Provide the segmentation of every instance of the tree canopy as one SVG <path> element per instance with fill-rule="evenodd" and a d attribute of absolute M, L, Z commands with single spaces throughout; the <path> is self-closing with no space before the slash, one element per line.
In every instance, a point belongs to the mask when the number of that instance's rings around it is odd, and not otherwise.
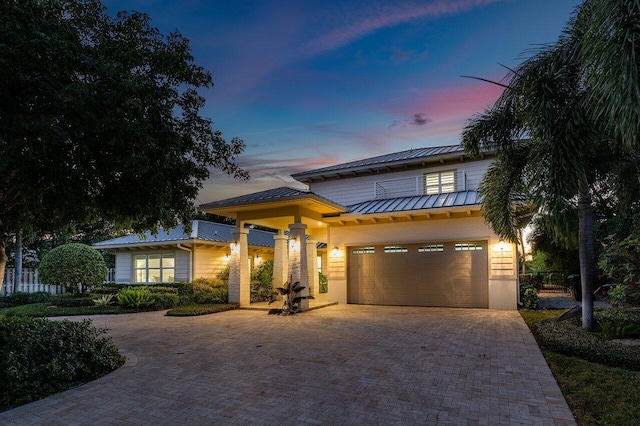
<path fill-rule="evenodd" d="M 213 129 L 211 120 L 202 116 L 205 100 L 198 91 L 212 86 L 212 74 L 194 63 L 188 41 L 178 31 L 164 35 L 151 25 L 149 16 L 141 13 L 120 13 L 115 17 L 108 16 L 100 0 L 9 0 L 0 3 L 0 241 L 19 229 L 52 230 L 75 223 L 80 224 L 102 218 L 137 232 L 175 226 L 180 220 L 187 224 L 194 211 L 194 199 L 213 166 L 241 180 L 249 176 L 233 162 L 244 149 L 244 143 L 236 137 L 227 143 L 219 131 Z"/>

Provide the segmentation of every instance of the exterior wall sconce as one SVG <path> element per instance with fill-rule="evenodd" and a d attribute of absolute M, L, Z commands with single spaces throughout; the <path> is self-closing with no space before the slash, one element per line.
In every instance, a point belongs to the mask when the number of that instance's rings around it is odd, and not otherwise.
<path fill-rule="evenodd" d="M 300 249 L 300 244 L 298 240 L 298 238 L 291 238 L 289 242 L 289 246 L 291 250 L 296 250 L 296 251 Z"/>
<path fill-rule="evenodd" d="M 262 256 L 261 255 L 257 255 L 255 258 L 255 264 L 256 266 L 261 264 L 262 260 Z"/>
<path fill-rule="evenodd" d="M 340 256 L 340 251 L 338 246 L 336 245 L 335 244 L 331 251 L 331 257 L 335 258 Z"/>
<path fill-rule="evenodd" d="M 498 248 L 500 251 L 504 251 L 506 247 L 506 243 L 502 240 L 500 240 L 498 244 Z"/>
<path fill-rule="evenodd" d="M 231 253 L 226 253 L 224 257 L 223 256 L 223 261 L 227 263 L 229 262 L 231 257 L 230 254 Z"/>
<path fill-rule="evenodd" d="M 239 253 L 240 248 L 238 242 L 236 241 L 230 243 L 230 248 L 232 253 Z"/>

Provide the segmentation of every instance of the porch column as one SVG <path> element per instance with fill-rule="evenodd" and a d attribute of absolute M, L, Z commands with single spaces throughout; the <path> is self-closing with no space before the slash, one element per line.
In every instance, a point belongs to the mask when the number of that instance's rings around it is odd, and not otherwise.
<path fill-rule="evenodd" d="M 274 290 L 278 287 L 282 287 L 288 279 L 287 275 L 288 273 L 288 252 L 287 241 L 288 237 L 280 230 L 278 235 L 274 235 L 274 252 L 273 275 L 273 280 L 272 285 Z"/>
<path fill-rule="evenodd" d="M 289 224 L 290 233 L 289 262 L 289 275 L 293 283 L 298 281 L 305 289 L 300 292 L 300 296 L 309 296 L 309 280 L 307 263 L 306 244 L 306 236 L 305 232 L 307 225 L 300 223 Z M 300 302 L 300 310 L 307 310 L 310 302 L 306 299 Z"/>
<path fill-rule="evenodd" d="M 317 270 L 317 242 L 314 240 L 308 240 L 306 246 L 307 244 L 307 267 L 309 279 L 309 294 L 315 297 L 319 292 L 319 278 Z"/>
<path fill-rule="evenodd" d="M 248 252 L 248 236 L 249 230 L 245 228 L 237 228 L 231 231 L 232 238 L 235 240 L 235 243 L 231 243 L 229 281 L 229 287 L 228 291 L 229 297 L 229 303 L 238 303 L 242 306 L 250 306 L 250 276 Z"/>

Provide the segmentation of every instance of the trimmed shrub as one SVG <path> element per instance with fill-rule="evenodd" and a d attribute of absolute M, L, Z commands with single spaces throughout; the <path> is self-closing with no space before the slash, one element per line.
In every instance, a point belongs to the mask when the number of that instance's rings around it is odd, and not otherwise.
<path fill-rule="evenodd" d="M 49 301 L 52 297 L 51 293 L 43 292 L 27 293 L 21 292 L 17 292 L 3 298 L 3 301 L 10 305 L 15 306 L 36 303 L 43 303 Z"/>
<path fill-rule="evenodd" d="M 179 296 L 177 294 L 161 293 L 151 293 L 152 302 L 151 307 L 156 310 L 170 309 L 178 305 L 179 300 Z"/>
<path fill-rule="evenodd" d="M 556 323 L 552 322 L 537 324 L 534 329 L 541 345 L 544 349 L 561 354 L 578 357 L 590 361 L 606 365 L 634 370 L 640 370 L 640 352 L 637 347 L 630 346 L 608 341 L 589 331 L 581 329 L 577 322 L 569 321 L 565 321 Z"/>
<path fill-rule="evenodd" d="M 147 308 L 154 303 L 154 299 L 151 293 L 145 288 L 125 288 L 120 291 L 117 296 L 118 303 L 121 307 L 125 308 L 142 309 Z"/>
<path fill-rule="evenodd" d="M 51 298 L 51 304 L 56 306 L 63 307 L 73 307 L 94 306 L 93 298 L 89 296 L 85 297 L 75 297 L 71 295 L 59 295 Z"/>
<path fill-rule="evenodd" d="M 41 281 L 53 285 L 63 286 L 66 291 L 73 294 L 86 294 L 90 292 L 92 288 L 103 283 L 107 274 L 107 269 L 106 264 L 101 254 L 96 250 L 91 247 L 84 244 L 75 243 L 71 243 L 56 247 L 45 255 L 39 265 L 39 272 Z"/>
<path fill-rule="evenodd" d="M 520 300 L 524 309 L 534 310 L 538 309 L 539 298 L 538 294 L 538 290 L 534 287 L 530 285 L 524 285 L 526 286 L 521 286 L 520 290 L 521 296 Z"/>
<path fill-rule="evenodd" d="M 177 307 L 171 310 L 166 313 L 167 316 L 194 316 L 203 315 L 226 311 L 236 309 L 239 307 L 235 304 L 191 304 Z"/>
<path fill-rule="evenodd" d="M 638 308 L 611 309 L 607 308 L 603 309 L 597 307 L 594 311 L 594 317 L 598 323 L 607 322 L 624 322 L 634 324 L 640 326 L 640 309 Z"/>
<path fill-rule="evenodd" d="M 114 370 L 124 363 L 124 359 L 108 337 L 104 336 L 106 330 L 94 328 L 89 320 L 76 322 L 14 317 L 15 318 L 0 318 L 0 410 L 33 401 L 101 376 Z"/>
<path fill-rule="evenodd" d="M 192 298 L 194 303 L 198 304 L 205 304 L 220 303 L 218 304 L 228 303 L 228 287 L 217 287 L 205 292 L 196 292 Z"/>

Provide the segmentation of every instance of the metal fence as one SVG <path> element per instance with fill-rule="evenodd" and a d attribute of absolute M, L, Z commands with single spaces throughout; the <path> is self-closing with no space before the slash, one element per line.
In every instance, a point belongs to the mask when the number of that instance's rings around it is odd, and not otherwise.
<path fill-rule="evenodd" d="M 19 284 L 17 291 L 26 293 L 47 292 L 53 295 L 64 293 L 64 290 L 58 286 L 40 282 L 37 269 L 23 269 L 21 284 Z M 12 294 L 14 291 L 15 273 L 15 268 L 6 268 L 4 280 L 0 289 L 0 296 L 4 296 Z M 115 281 L 115 268 L 109 268 L 105 282 L 110 282 Z"/>
<path fill-rule="evenodd" d="M 539 292 L 554 293 L 567 293 L 572 287 L 572 283 L 568 280 L 568 276 L 565 272 L 559 271 L 542 271 L 540 272 L 526 274 L 522 274 L 519 276 L 521 284 L 534 286 Z"/>

